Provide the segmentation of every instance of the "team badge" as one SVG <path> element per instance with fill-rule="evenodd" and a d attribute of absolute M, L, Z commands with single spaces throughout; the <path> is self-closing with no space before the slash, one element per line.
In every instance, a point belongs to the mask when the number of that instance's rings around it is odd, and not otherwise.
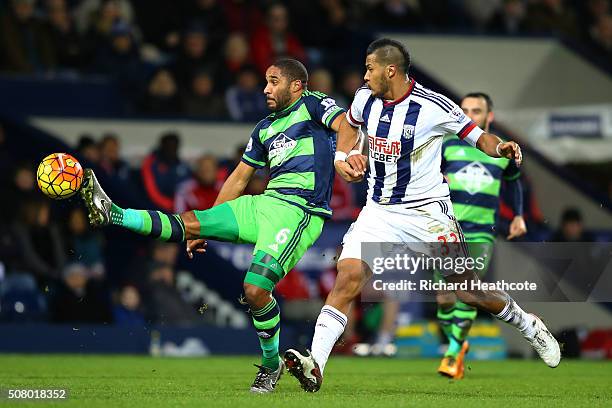
<path fill-rule="evenodd" d="M 415 126 L 413 125 L 404 125 L 403 128 L 403 133 L 402 135 L 404 139 L 409 139 L 413 137 L 414 135 L 415 130 Z"/>

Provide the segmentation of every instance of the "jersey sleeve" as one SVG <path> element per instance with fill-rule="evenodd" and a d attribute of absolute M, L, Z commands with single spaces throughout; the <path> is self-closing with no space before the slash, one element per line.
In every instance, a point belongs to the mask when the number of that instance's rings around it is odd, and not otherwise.
<path fill-rule="evenodd" d="M 370 93 L 368 89 L 364 87 L 358 89 L 346 115 L 348 122 L 354 127 L 359 127 L 364 124 L 363 114 L 363 110 L 368 99 L 370 95 Z"/>
<path fill-rule="evenodd" d="M 262 168 L 266 166 L 267 158 L 267 151 L 265 147 L 261 141 L 259 134 L 263 121 L 261 121 L 254 129 L 251 134 L 251 136 L 242 157 L 242 161 L 250 166 L 258 169 Z"/>
<path fill-rule="evenodd" d="M 462 110 L 459 106 L 449 101 L 453 105 L 450 111 L 440 110 L 435 124 L 434 129 L 440 131 L 444 134 L 455 134 L 462 140 L 464 140 L 473 146 L 476 146 L 478 138 L 485 132 L 475 124 Z"/>
<path fill-rule="evenodd" d="M 521 175 L 520 170 L 516 164 L 517 163 L 513 160 L 509 160 L 508 166 L 504 169 L 503 176 L 504 180 L 510 181 L 514 181 L 518 179 L 519 179 L 520 175 Z"/>
<path fill-rule="evenodd" d="M 308 109 L 313 119 L 327 128 L 331 128 L 332 122 L 346 110 L 337 105 L 335 99 L 322 93 L 314 92 L 314 98 L 312 95 L 307 104 Z"/>

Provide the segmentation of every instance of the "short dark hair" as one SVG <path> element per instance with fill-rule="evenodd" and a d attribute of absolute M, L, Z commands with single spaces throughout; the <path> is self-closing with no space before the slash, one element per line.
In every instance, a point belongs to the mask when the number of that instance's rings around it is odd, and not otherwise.
<path fill-rule="evenodd" d="M 488 112 L 492 111 L 494 106 L 491 97 L 487 94 L 483 92 L 472 92 L 467 94 L 462 98 L 461 103 L 464 99 L 469 98 L 482 98 L 485 100 L 487 107 Z"/>
<path fill-rule="evenodd" d="M 100 145 L 101 146 L 102 146 L 109 142 L 118 142 L 119 140 L 118 136 L 113 132 L 105 132 L 102 136 L 102 137 L 99 143 Z"/>
<path fill-rule="evenodd" d="M 375 52 L 381 63 L 388 65 L 393 64 L 399 66 L 406 75 L 409 71 L 411 62 L 410 54 L 408 50 L 403 44 L 398 41 L 387 38 L 374 40 L 367 48 L 367 55 L 374 54 Z"/>
<path fill-rule="evenodd" d="M 159 141 L 160 146 L 166 145 L 166 144 L 170 143 L 179 144 L 180 142 L 180 138 L 179 133 L 173 130 L 168 130 L 163 133 L 160 138 Z"/>
<path fill-rule="evenodd" d="M 90 147 L 95 147 L 97 144 L 91 134 L 85 133 L 84 133 L 80 135 L 77 145 L 76 150 L 80 152 L 81 151 Z"/>
<path fill-rule="evenodd" d="M 307 70 L 303 64 L 299 61 L 294 59 L 288 58 L 282 58 L 275 61 L 272 65 L 278 67 L 280 70 L 282 75 L 288 78 L 289 82 L 297 80 L 301 81 L 305 85 L 308 81 L 308 74 Z"/>
<path fill-rule="evenodd" d="M 571 208 L 566 208 L 563 212 L 561 218 L 561 223 L 564 224 L 568 222 L 582 222 L 582 216 L 580 212 L 577 208 L 569 207 Z"/>

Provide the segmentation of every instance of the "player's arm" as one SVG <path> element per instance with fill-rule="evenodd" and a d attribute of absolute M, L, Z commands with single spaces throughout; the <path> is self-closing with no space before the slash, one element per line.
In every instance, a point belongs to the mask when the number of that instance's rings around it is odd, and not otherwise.
<path fill-rule="evenodd" d="M 334 161 L 336 169 L 342 178 L 349 182 L 357 181 L 361 179 L 362 175 L 348 164 L 346 160 L 351 150 L 357 143 L 357 130 L 352 128 L 347 122 L 347 115 L 345 110 L 337 105 L 335 100 L 324 94 L 322 98 L 309 98 L 306 104 L 314 120 L 318 121 L 322 125 L 332 130 L 337 133 L 336 144 L 336 151 Z"/>
<path fill-rule="evenodd" d="M 515 161 L 516 165 L 520 166 L 522 162 L 522 152 L 519 145 L 513 141 L 504 142 L 497 136 L 493 134 L 484 132 L 477 138 L 476 147 L 488 155 L 496 158 L 503 157 Z"/>
<path fill-rule="evenodd" d="M 237 198 L 242 194 L 251 179 L 257 170 L 266 166 L 267 156 L 267 151 L 260 139 L 259 133 L 263 122 L 261 120 L 252 132 L 250 138 L 240 162 L 234 171 L 230 175 L 223 185 L 221 190 L 218 195 L 214 205 L 218 205 Z"/>
<path fill-rule="evenodd" d="M 359 139 L 358 128 L 351 126 L 347 120 L 345 115 L 341 115 L 334 120 L 331 127 L 337 134 L 337 147 L 336 152 L 343 152 L 348 154 L 359 145 Z"/>
<path fill-rule="evenodd" d="M 437 123 L 434 125 L 434 129 L 443 132 L 443 134 L 456 134 L 459 138 L 476 147 L 488 155 L 495 158 L 504 157 L 514 161 L 518 167 L 522 162 L 522 153 L 518 144 L 512 141 L 504 142 L 497 136 L 493 134 L 485 132 L 474 123 L 462 110 L 459 106 L 447 99 L 448 103 L 453 105 L 452 111 L 443 110 L 439 111 Z"/>
<path fill-rule="evenodd" d="M 362 114 L 363 107 L 370 95 L 364 87 L 357 90 L 351 105 L 339 124 L 337 139 L 337 150 L 334 162 L 337 171 L 344 180 L 351 182 L 360 181 L 365 173 L 367 161 L 365 156 L 362 154 L 363 142 L 360 138 L 362 133 L 359 130 L 360 126 L 364 124 L 364 120 Z"/>
<path fill-rule="evenodd" d="M 333 129 L 340 135 L 340 126 L 348 128 L 343 129 L 343 133 L 348 133 L 348 137 L 346 137 L 341 147 L 339 138 L 337 142 L 337 151 L 345 153 L 350 157 L 357 155 L 363 156 L 363 163 L 362 161 L 363 169 L 360 170 L 365 171 L 365 162 L 366 164 L 365 156 L 362 155 L 363 143 L 362 136 L 363 136 L 358 127 L 354 127 L 346 120 L 346 116 L 337 118 L 333 125 Z M 350 146 L 351 141 L 355 142 Z M 349 149 L 345 148 L 350 145 Z"/>
<path fill-rule="evenodd" d="M 510 192 L 511 206 L 515 215 L 509 227 L 509 234 L 506 239 L 510 240 L 525 235 L 527 231 L 526 223 L 522 214 L 523 199 L 522 185 L 519 178 L 508 183 L 508 187 Z"/>
<path fill-rule="evenodd" d="M 353 182 L 360 181 L 363 177 L 366 167 L 366 159 L 361 153 L 358 128 L 352 126 L 347 120 L 345 115 L 342 115 L 335 120 L 333 125 L 337 126 L 337 129 L 331 128 L 337 132 L 337 148 L 334 160 L 334 164 L 337 172 L 343 179 L 349 182 Z"/>
<path fill-rule="evenodd" d="M 508 186 L 510 190 L 511 203 L 515 216 L 510 225 L 509 230 L 508 240 L 522 236 L 526 234 L 527 230 L 525 222 L 522 216 L 522 189 L 519 178 L 520 174 L 518 168 L 522 162 L 522 153 L 520 147 L 517 143 L 512 141 L 506 142 L 502 141 L 498 136 L 484 132 L 476 139 L 476 147 L 491 157 L 504 157 L 511 160 L 509 168 L 515 169 L 515 176 L 513 180 L 509 180 Z"/>
<path fill-rule="evenodd" d="M 523 192 L 521 180 L 521 173 L 517 166 L 511 161 L 504 171 L 503 178 L 506 182 L 506 185 L 508 189 L 510 203 L 509 203 L 514 214 L 514 217 L 509 227 L 509 234 L 507 237 L 508 240 L 523 236 L 527 233 L 527 229 L 525 221 L 523 217 Z"/>
<path fill-rule="evenodd" d="M 240 162 L 234 171 L 230 175 L 223 185 L 218 195 L 214 204 L 215 206 L 238 198 L 243 192 L 257 169 L 243 162 Z"/>

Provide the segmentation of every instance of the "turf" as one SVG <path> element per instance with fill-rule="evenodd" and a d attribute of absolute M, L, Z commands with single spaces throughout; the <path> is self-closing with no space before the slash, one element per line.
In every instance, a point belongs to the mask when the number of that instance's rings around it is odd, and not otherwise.
<path fill-rule="evenodd" d="M 0 355 L 0 388 L 69 388 L 69 400 L 55 403 L 43 402 L 14 402 L 0 401 L 0 406 L 37 407 L 52 405 L 64 407 L 226 407 L 375 407 L 430 406 L 485 407 L 490 406 L 533 407 L 552 406 L 557 407 L 612 406 L 612 362 L 564 361 L 557 369 L 551 370 L 539 361 L 468 362 L 465 380 L 452 381 L 436 376 L 437 360 L 364 359 L 335 357 L 328 366 L 323 387 L 316 395 L 302 392 L 293 377 L 283 376 L 275 393 L 270 395 L 252 395 L 247 391 L 257 369 L 251 365 L 258 360 L 254 357 L 216 357 L 196 359 L 153 358 L 145 356 L 31 355 Z"/>

